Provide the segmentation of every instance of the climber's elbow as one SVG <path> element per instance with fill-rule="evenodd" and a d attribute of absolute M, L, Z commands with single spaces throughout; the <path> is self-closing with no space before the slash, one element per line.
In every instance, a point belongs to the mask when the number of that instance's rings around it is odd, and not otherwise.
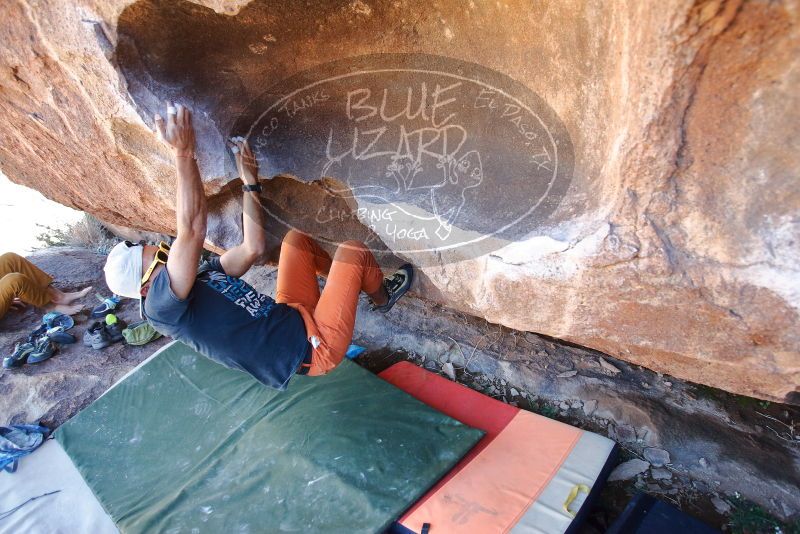
<path fill-rule="evenodd" d="M 183 238 L 187 241 L 198 242 L 203 242 L 205 239 L 207 228 L 205 217 L 196 216 L 198 217 L 186 218 L 178 218 L 177 232 L 178 236 Z"/>

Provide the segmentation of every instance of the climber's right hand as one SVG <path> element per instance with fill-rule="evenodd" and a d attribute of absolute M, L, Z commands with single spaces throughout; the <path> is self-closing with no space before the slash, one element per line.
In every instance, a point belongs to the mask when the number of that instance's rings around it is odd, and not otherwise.
<path fill-rule="evenodd" d="M 193 157 L 195 148 L 195 135 L 191 120 L 191 113 L 189 109 L 180 104 L 176 105 L 166 100 L 167 110 L 167 119 L 166 123 L 161 115 L 156 112 L 155 119 L 156 130 L 159 136 L 175 149 L 176 156 L 184 156 Z"/>

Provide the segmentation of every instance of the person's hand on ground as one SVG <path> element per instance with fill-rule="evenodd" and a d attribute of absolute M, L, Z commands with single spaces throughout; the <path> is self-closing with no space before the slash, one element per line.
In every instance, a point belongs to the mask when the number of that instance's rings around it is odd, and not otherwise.
<path fill-rule="evenodd" d="M 26 309 L 26 304 L 23 302 L 18 298 L 14 298 L 10 306 L 12 310 L 21 311 L 25 309 Z"/>
<path fill-rule="evenodd" d="M 174 148 L 177 156 L 186 156 L 193 157 L 195 146 L 195 133 L 192 124 L 191 117 L 191 113 L 189 109 L 180 104 L 175 105 L 167 101 L 167 120 L 166 122 L 160 114 L 155 114 L 155 121 L 156 129 L 161 138 Z"/>
<path fill-rule="evenodd" d="M 234 155 L 239 174 L 245 184 L 252 185 L 256 184 L 258 179 L 258 163 L 247 141 L 239 137 L 232 140 L 229 144 Z"/>

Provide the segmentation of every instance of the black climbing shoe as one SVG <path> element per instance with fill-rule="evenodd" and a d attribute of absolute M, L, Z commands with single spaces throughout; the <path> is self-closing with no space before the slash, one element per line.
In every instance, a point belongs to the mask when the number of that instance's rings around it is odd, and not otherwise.
<path fill-rule="evenodd" d="M 380 306 L 373 305 L 371 309 L 377 311 L 384 313 L 388 312 L 401 297 L 405 294 L 412 284 L 413 278 L 413 266 L 410 264 L 403 264 L 391 277 L 383 279 L 383 285 L 387 292 L 388 296 L 388 300 L 387 304 Z"/>
<path fill-rule="evenodd" d="M 112 344 L 111 336 L 106 327 L 105 323 L 98 321 L 94 323 L 85 331 L 83 341 L 84 345 L 89 346 L 97 350 L 104 348 Z"/>
<path fill-rule="evenodd" d="M 111 343 L 115 343 L 123 340 L 124 338 L 122 333 L 126 326 L 124 322 L 118 319 L 116 323 L 110 324 L 105 324 L 105 330 L 109 335 Z"/>
<path fill-rule="evenodd" d="M 9 369 L 10 368 L 22 366 L 27 360 L 29 356 L 33 351 L 35 347 L 34 343 L 30 342 L 17 344 L 13 353 L 3 359 L 3 368 Z"/>

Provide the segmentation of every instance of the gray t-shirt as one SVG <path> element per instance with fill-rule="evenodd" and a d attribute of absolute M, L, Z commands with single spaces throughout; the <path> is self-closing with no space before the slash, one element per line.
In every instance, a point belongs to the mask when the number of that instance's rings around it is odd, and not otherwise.
<path fill-rule="evenodd" d="M 166 267 L 154 278 L 144 304 L 144 315 L 156 330 L 186 344 L 202 354 L 228 367 L 246 372 L 267 386 L 282 390 L 311 351 L 302 317 L 298 311 L 284 304 L 278 304 L 270 297 L 259 293 L 251 286 L 239 278 L 224 274 L 219 258 L 214 258 L 200 269 L 191 291 L 186 299 L 180 299 L 171 291 L 169 276 Z"/>

